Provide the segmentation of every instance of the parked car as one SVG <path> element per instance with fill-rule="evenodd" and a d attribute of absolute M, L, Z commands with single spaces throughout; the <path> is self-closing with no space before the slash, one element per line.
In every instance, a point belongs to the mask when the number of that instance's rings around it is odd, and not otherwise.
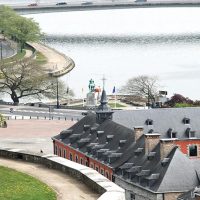
<path fill-rule="evenodd" d="M 67 3 L 65 2 L 59 2 L 55 4 L 59 6 L 60 5 L 67 5 Z"/>
<path fill-rule="evenodd" d="M 90 2 L 84 2 L 80 5 L 92 5 L 94 3 Z"/>
<path fill-rule="evenodd" d="M 32 3 L 27 6 L 38 6 L 38 4 L 36 3 Z"/>

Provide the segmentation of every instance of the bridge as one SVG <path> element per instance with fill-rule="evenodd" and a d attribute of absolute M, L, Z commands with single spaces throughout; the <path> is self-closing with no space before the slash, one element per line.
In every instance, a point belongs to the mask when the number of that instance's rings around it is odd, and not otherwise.
<path fill-rule="evenodd" d="M 149 2 L 141 1 L 142 0 L 130 2 L 132 1 L 127 2 L 123 2 L 117 1 L 111 0 L 113 1 L 101 2 L 78 2 L 68 3 L 65 5 L 55 5 L 57 4 L 51 5 L 46 4 L 26 5 L 15 5 L 11 6 L 15 11 L 22 15 L 31 14 L 48 13 L 57 12 L 78 11 L 103 10 L 114 9 L 125 9 L 140 8 L 144 8 L 175 7 L 199 7 L 200 5 L 200 1 L 172 1 L 152 2 L 154 1 Z"/>

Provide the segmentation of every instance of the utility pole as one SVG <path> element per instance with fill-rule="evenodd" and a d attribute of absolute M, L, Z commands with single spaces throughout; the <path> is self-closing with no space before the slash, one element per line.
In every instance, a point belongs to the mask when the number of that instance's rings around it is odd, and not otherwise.
<path fill-rule="evenodd" d="M 57 109 L 59 109 L 59 94 L 58 81 L 58 77 L 57 79 Z"/>
<path fill-rule="evenodd" d="M 150 99 L 149 88 L 149 84 L 148 86 L 148 110 L 150 107 Z"/>
<path fill-rule="evenodd" d="M 0 40 L 0 45 L 1 43 L 0 48 L 1 52 L 0 55 L 1 61 L 3 58 L 3 51 L 2 44 L 2 40 Z"/>

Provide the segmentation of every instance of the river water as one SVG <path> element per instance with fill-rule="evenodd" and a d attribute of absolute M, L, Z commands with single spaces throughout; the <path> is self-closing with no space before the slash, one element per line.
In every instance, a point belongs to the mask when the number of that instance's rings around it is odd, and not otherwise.
<path fill-rule="evenodd" d="M 76 66 L 70 74 L 65 76 L 63 79 L 75 92 L 77 96 L 81 96 L 82 87 L 85 94 L 88 89 L 88 83 L 89 79 L 93 78 L 96 84 L 102 86 L 102 77 L 104 73 L 107 80 L 106 85 L 107 93 L 111 93 L 113 86 L 119 88 L 126 83 L 129 78 L 143 74 L 157 76 L 160 83 L 160 89 L 169 91 L 169 96 L 175 93 L 179 93 L 194 99 L 200 99 L 199 85 L 200 81 L 200 8 L 142 8 L 138 9 L 127 9 L 96 11 L 81 11 L 61 13 L 55 13 L 32 15 L 27 16 L 35 19 L 40 25 L 42 30 L 46 35 L 45 43 L 64 53 L 72 58 L 75 62 Z"/>

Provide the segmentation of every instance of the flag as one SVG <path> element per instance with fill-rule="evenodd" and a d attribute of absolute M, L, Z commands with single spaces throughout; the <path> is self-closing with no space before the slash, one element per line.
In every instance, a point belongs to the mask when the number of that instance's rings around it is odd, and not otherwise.
<path fill-rule="evenodd" d="M 115 93 L 115 87 L 114 85 L 112 93 Z"/>

